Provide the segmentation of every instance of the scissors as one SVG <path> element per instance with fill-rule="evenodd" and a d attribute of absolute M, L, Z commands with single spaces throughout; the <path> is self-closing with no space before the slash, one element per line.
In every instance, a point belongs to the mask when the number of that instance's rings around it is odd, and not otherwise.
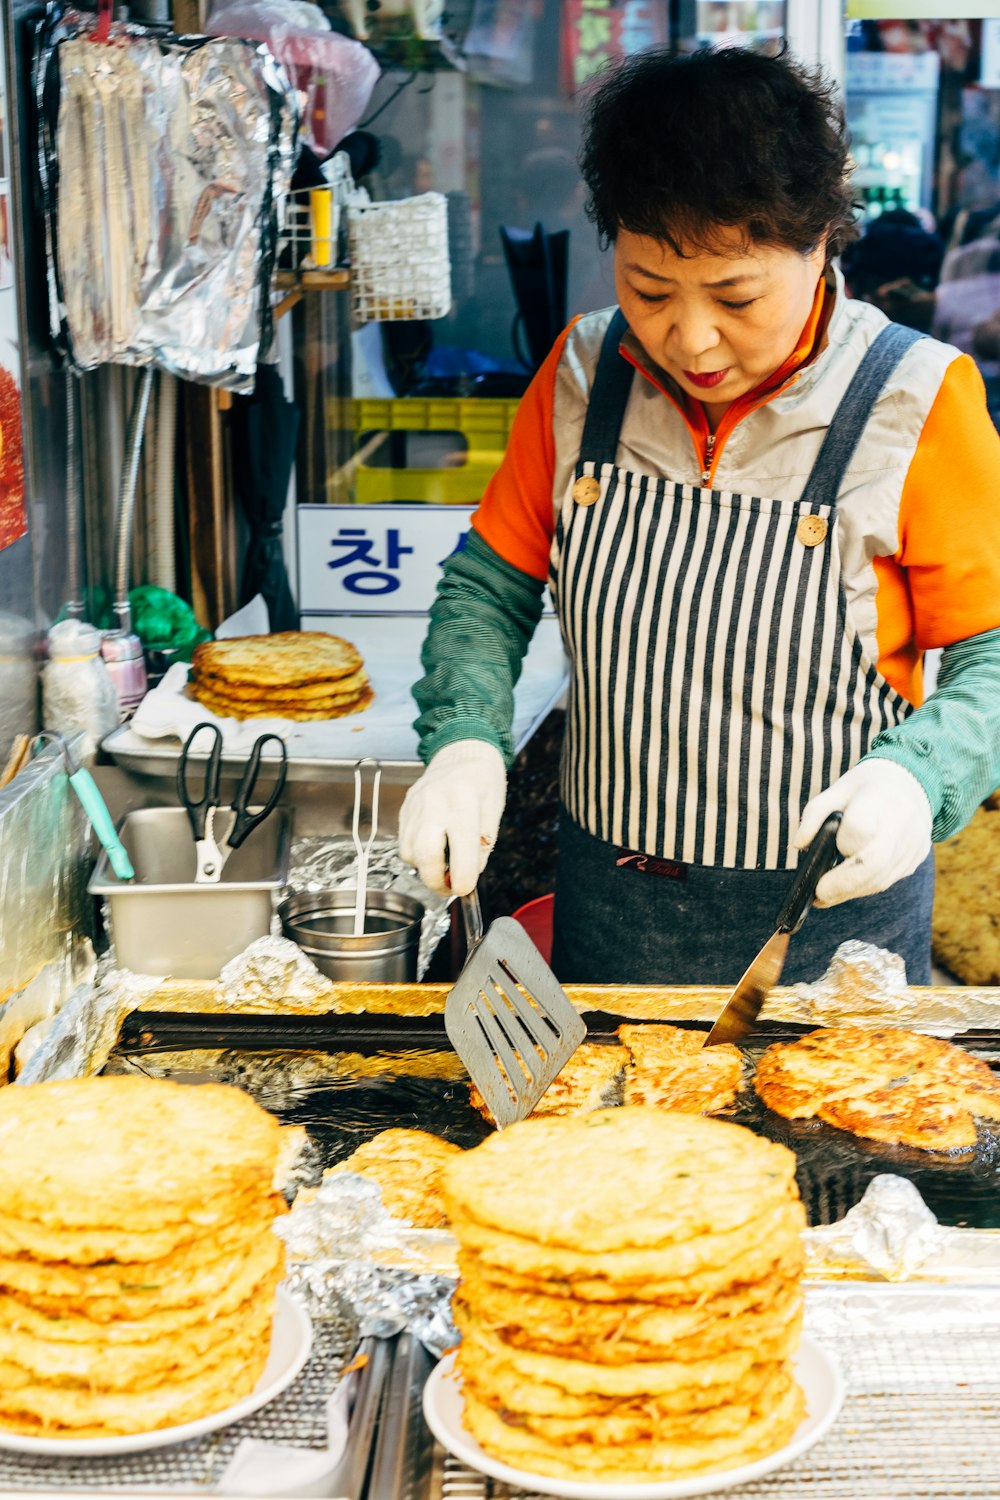
<path fill-rule="evenodd" d="M 218 726 L 206 721 L 195 726 L 184 745 L 178 764 L 176 785 L 179 799 L 186 809 L 196 843 L 197 857 L 196 883 L 218 883 L 227 858 L 270 813 L 281 795 L 287 774 L 287 750 L 283 740 L 277 734 L 267 733 L 258 738 L 254 744 L 230 808 L 232 814 L 227 831 L 221 838 L 216 838 L 215 817 L 219 809 L 219 786 L 223 738 Z M 249 811 L 258 778 L 263 750 L 270 740 L 280 747 L 275 783 L 269 797 L 258 811 Z M 206 730 L 214 739 L 207 757 L 201 798 L 195 802 L 188 787 L 188 764 L 194 740 Z"/>

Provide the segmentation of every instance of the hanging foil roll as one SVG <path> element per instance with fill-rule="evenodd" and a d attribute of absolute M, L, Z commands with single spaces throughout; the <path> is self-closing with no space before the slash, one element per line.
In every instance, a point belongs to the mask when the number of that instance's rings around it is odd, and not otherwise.
<path fill-rule="evenodd" d="M 51 331 L 78 370 L 109 362 L 158 367 L 181 377 L 237 390 L 251 390 L 257 362 L 267 354 L 272 334 L 270 296 L 277 232 L 277 203 L 288 190 L 294 163 L 297 118 L 294 94 L 285 74 L 264 45 L 230 38 L 174 37 L 129 24 L 115 24 L 107 44 L 93 39 L 94 17 L 51 13 L 39 30 L 35 77 L 40 116 L 39 165 L 46 214 Z"/>

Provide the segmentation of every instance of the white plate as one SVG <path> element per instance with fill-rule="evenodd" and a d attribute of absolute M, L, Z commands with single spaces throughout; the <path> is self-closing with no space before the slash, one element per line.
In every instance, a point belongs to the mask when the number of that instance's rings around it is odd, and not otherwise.
<path fill-rule="evenodd" d="M 278 1288 L 269 1355 L 264 1369 L 253 1391 L 237 1403 L 198 1420 L 149 1432 L 115 1437 L 83 1439 L 44 1438 L 0 1431 L 0 1450 L 55 1457 L 95 1457 L 118 1456 L 174 1444 L 195 1438 L 237 1421 L 258 1410 L 287 1388 L 300 1372 L 308 1359 L 312 1343 L 312 1326 L 308 1314 L 293 1297 Z"/>
<path fill-rule="evenodd" d="M 843 1397 L 843 1383 L 837 1366 L 821 1347 L 803 1336 L 796 1362 L 796 1375 L 805 1395 L 808 1414 L 787 1444 L 765 1457 L 742 1466 L 671 1481 L 613 1485 L 547 1477 L 509 1466 L 488 1455 L 463 1426 L 464 1399 L 460 1377 L 454 1373 L 455 1355 L 450 1354 L 435 1368 L 424 1389 L 424 1415 L 434 1435 L 451 1454 L 475 1470 L 527 1492 L 558 1496 L 571 1500 L 682 1500 L 750 1482 L 799 1457 L 826 1434 L 839 1412 Z"/>

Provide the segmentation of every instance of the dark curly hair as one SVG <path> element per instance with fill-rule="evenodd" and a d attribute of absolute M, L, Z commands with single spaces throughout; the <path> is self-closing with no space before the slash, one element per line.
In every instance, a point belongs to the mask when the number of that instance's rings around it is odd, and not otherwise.
<path fill-rule="evenodd" d="M 716 249 L 723 229 L 738 227 L 748 243 L 775 245 L 806 253 L 827 236 L 827 254 L 831 258 L 857 236 L 845 119 L 833 84 L 817 69 L 808 69 L 785 54 L 773 56 L 733 46 L 678 55 L 661 48 L 648 49 L 602 69 L 586 95 L 581 168 L 589 190 L 587 210 L 605 244 L 613 242 L 621 229 L 667 241 L 676 254 Z"/>

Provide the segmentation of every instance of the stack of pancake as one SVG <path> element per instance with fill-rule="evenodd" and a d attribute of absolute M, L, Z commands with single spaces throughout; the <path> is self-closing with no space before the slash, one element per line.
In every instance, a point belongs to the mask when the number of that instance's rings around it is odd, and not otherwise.
<path fill-rule="evenodd" d="M 0 1089 L 0 1429 L 49 1438 L 104 1437 L 143 1432 L 205 1417 L 250 1394 L 268 1355 L 275 1290 L 283 1270 L 283 1247 L 271 1228 L 285 1201 L 273 1191 L 290 1135 L 241 1090 L 220 1085 L 186 1086 L 139 1077 L 124 1076 L 52 1082 Z"/>
<path fill-rule="evenodd" d="M 349 642 L 331 634 L 319 632 L 284 632 L 271 635 L 239 637 L 204 643 L 196 648 L 186 693 L 218 716 L 239 718 L 276 717 L 300 721 L 322 721 L 360 712 L 369 706 L 374 696 L 359 651 Z"/>
<path fill-rule="evenodd" d="M 730 1123 L 628 1105 L 580 1116 L 528 1120 L 488 1139 L 447 1166 L 443 1178 L 446 1208 L 461 1245 L 454 1313 L 463 1338 L 457 1358 L 464 1389 L 466 1426 L 489 1454 L 530 1473 L 601 1483 L 653 1482 L 738 1466 L 774 1451 L 789 1439 L 805 1413 L 792 1365 L 800 1334 L 803 1209 L 795 1186 L 793 1153 Z"/>

